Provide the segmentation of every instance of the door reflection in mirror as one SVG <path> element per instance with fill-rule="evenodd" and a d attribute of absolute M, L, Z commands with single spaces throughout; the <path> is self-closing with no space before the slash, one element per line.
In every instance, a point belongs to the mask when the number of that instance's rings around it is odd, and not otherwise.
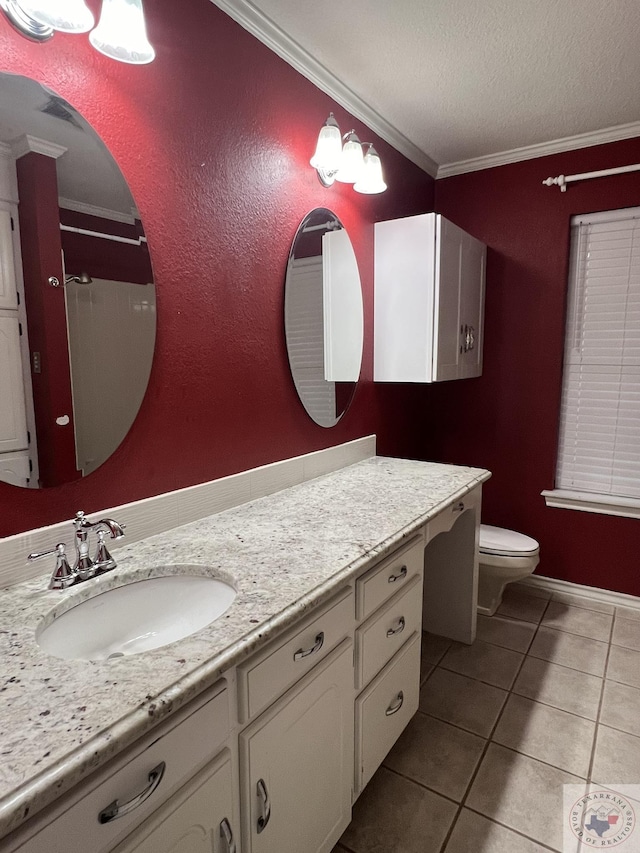
<path fill-rule="evenodd" d="M 361 285 L 357 262 L 349 236 L 335 213 L 325 208 L 317 208 L 305 216 L 296 233 L 289 256 L 285 285 L 285 334 L 290 367 L 297 393 L 307 413 L 319 426 L 333 427 L 347 410 L 353 398 L 360 372 L 362 354 L 363 320 Z"/>
<path fill-rule="evenodd" d="M 82 116 L 62 98 L 29 78 L 0 72 L 0 382 L 2 409 L 0 416 L 0 481 L 33 488 L 55 486 L 90 474 L 115 451 L 133 424 L 147 387 L 155 345 L 156 301 L 150 257 L 140 218 L 125 179 L 101 139 Z"/>

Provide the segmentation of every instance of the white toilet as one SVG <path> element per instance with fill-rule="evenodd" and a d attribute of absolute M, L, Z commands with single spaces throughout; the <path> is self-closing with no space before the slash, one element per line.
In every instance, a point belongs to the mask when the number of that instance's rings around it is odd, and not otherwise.
<path fill-rule="evenodd" d="M 532 574 L 539 562 L 539 543 L 534 539 L 518 532 L 489 525 L 481 524 L 479 542 L 479 561 L 478 612 L 483 615 L 492 616 L 500 604 L 505 586 L 509 583 L 521 580 Z"/>

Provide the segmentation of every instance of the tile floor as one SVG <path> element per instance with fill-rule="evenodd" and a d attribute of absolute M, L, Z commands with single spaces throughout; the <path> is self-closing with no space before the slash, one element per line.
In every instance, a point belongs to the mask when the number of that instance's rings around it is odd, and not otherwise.
<path fill-rule="evenodd" d="M 531 853 L 562 850 L 563 813 L 562 784 L 613 786 L 620 784 L 640 784 L 640 610 L 612 606 L 571 595 L 547 593 L 536 588 L 516 585 L 509 588 L 495 617 L 479 617 L 476 643 L 469 647 L 426 634 L 423 640 L 420 709 L 354 806 L 353 820 L 332 853 Z M 622 844 L 625 853 L 640 852 L 640 835 Z"/>

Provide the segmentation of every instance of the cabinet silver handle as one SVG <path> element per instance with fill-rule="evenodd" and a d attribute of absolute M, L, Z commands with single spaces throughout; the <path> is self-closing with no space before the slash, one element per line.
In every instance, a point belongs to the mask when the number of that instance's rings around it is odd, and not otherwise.
<path fill-rule="evenodd" d="M 165 762 L 161 762 L 157 766 L 150 771 L 148 777 L 148 784 L 145 789 L 126 803 L 120 804 L 118 800 L 115 800 L 99 813 L 98 819 L 101 824 L 104 824 L 125 816 L 131 813 L 146 801 L 160 785 L 166 768 Z"/>
<path fill-rule="evenodd" d="M 470 341 L 469 346 L 469 350 L 473 350 L 474 349 L 475 341 L 475 328 L 471 326 L 470 328 L 469 326 L 469 337 Z"/>
<path fill-rule="evenodd" d="M 397 574 L 391 574 L 388 578 L 388 583 L 393 583 L 400 579 L 404 579 L 407 576 L 408 570 L 406 565 L 403 565 L 400 570 Z"/>
<path fill-rule="evenodd" d="M 295 652 L 293 657 L 294 661 L 297 661 L 318 652 L 322 647 L 324 642 L 324 632 L 319 632 L 316 637 L 314 645 L 310 648 L 306 650 L 300 649 Z"/>
<path fill-rule="evenodd" d="M 398 624 L 395 628 L 388 629 L 386 633 L 387 638 L 390 638 L 398 634 L 402 633 L 405 628 L 405 617 L 400 617 Z"/>
<path fill-rule="evenodd" d="M 262 814 L 258 817 L 257 824 L 257 833 L 260 834 L 265 829 L 269 822 L 271 814 L 271 806 L 266 786 L 263 779 L 259 779 L 257 783 L 257 792 L 258 796 L 261 801 Z"/>
<path fill-rule="evenodd" d="M 386 710 L 385 713 L 386 716 L 391 716 L 398 712 L 402 706 L 404 701 L 404 696 L 403 691 L 399 691 L 396 698 Z"/>
<path fill-rule="evenodd" d="M 464 511 L 465 507 L 465 506 L 464 502 L 460 501 L 452 506 L 451 509 L 452 512 L 460 512 Z"/>
<path fill-rule="evenodd" d="M 225 840 L 227 847 L 227 853 L 236 853 L 237 849 L 230 824 L 226 817 L 220 822 L 220 835 Z"/>

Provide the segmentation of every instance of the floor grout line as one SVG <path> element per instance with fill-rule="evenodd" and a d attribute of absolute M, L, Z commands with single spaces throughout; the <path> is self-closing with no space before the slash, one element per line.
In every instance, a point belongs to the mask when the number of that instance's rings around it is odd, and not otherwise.
<path fill-rule="evenodd" d="M 616 618 L 615 612 L 610 626 L 609 643 L 606 656 L 602 683 L 596 719 L 596 723 L 591 751 L 590 761 L 588 771 L 588 781 L 591 782 L 595 760 L 599 733 L 600 721 L 604 699 L 604 694 L 606 682 L 606 678 L 611 650 L 612 640 Z"/>

